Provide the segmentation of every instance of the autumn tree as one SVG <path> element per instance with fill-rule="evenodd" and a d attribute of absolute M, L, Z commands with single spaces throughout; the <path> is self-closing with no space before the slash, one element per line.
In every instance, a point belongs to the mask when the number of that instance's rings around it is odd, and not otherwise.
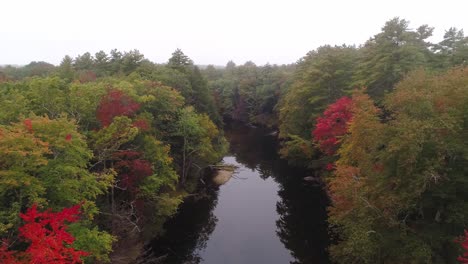
<path fill-rule="evenodd" d="M 314 140 L 318 142 L 321 150 L 327 155 L 331 155 L 335 154 L 337 147 L 341 137 L 345 135 L 348 129 L 348 122 L 350 122 L 352 117 L 351 107 L 352 101 L 349 97 L 342 97 L 334 103 L 329 106 L 325 111 L 322 117 L 317 118 L 316 127 L 312 133 L 314 137 Z"/>
<path fill-rule="evenodd" d="M 12 264 L 21 263 L 36 263 L 40 264 L 53 263 L 68 263 L 73 264 L 78 263 L 82 263 L 82 257 L 89 255 L 89 253 L 84 251 L 78 250 L 72 247 L 75 239 L 68 231 L 67 224 L 76 222 L 78 219 L 80 204 L 69 208 L 64 208 L 61 212 L 54 213 L 49 210 L 44 212 L 39 212 L 35 203 L 31 208 L 27 209 L 25 213 L 20 215 L 25 224 L 19 228 L 20 233 L 18 237 L 29 245 L 25 251 L 9 251 L 5 243 L 0 251 L 0 260 L 4 263 Z"/>
<path fill-rule="evenodd" d="M 0 219 L 0 237 L 14 236 L 20 223 L 19 214 L 23 208 L 36 204 L 58 210 L 84 201 L 83 210 L 87 220 L 77 225 L 76 230 L 80 230 L 79 244 L 84 244 L 94 238 L 95 249 L 91 249 L 90 252 L 106 256 L 110 250 L 109 246 L 112 241 L 107 233 L 98 231 L 90 220 L 98 211 L 95 201 L 98 195 L 103 194 L 110 184 L 111 179 L 108 175 L 89 172 L 87 167 L 92 155 L 83 136 L 78 131 L 75 123 L 62 117 L 52 120 L 46 117 L 33 116 L 20 122 L 0 128 L 0 148 L 3 154 L 0 159 L 1 169 L 0 199 L 2 205 Z"/>
<path fill-rule="evenodd" d="M 464 251 L 462 255 L 457 258 L 457 261 L 461 263 L 468 263 L 468 231 L 464 230 L 464 235 L 460 238 L 456 240 L 461 246 Z"/>
<path fill-rule="evenodd" d="M 108 91 L 107 95 L 102 97 L 99 105 L 97 111 L 97 116 L 99 120 L 104 127 L 108 126 L 112 121 L 114 117 L 119 116 L 132 116 L 140 107 L 138 103 L 136 102 L 122 91 L 114 89 Z"/>
<path fill-rule="evenodd" d="M 295 160 L 303 160 L 305 156 L 312 157 L 306 153 L 310 153 L 314 152 L 306 146 L 304 142 L 311 142 L 311 136 L 310 132 L 315 124 L 315 120 L 326 107 L 351 91 L 352 85 L 352 76 L 356 66 L 356 61 L 358 53 L 354 47 L 342 46 L 323 46 L 314 51 L 309 52 L 306 56 L 299 61 L 296 72 L 294 73 L 293 82 L 279 103 L 279 127 L 280 137 L 284 139 L 283 146 L 281 152 L 282 156 Z M 308 161 L 303 161 L 303 163 L 308 163 Z"/>
<path fill-rule="evenodd" d="M 414 72 L 397 85 L 394 92 L 388 95 L 383 102 L 387 115 L 381 115 L 371 100 L 363 94 L 353 96 L 352 120 L 349 127 L 349 133 L 343 138 L 336 170 L 329 183 L 333 204 L 330 210 L 330 220 L 338 229 L 341 241 L 331 247 L 332 258 L 338 262 L 367 262 L 371 263 L 387 261 L 394 262 L 449 262 L 455 259 L 457 252 L 453 239 L 467 225 L 468 217 L 459 209 L 464 207 L 468 198 L 462 194 L 466 184 L 463 165 L 466 161 L 466 149 L 463 142 L 467 140 L 465 130 L 468 97 L 466 89 L 468 75 L 466 69 L 459 68 L 442 75 L 432 75 L 423 71 Z"/>

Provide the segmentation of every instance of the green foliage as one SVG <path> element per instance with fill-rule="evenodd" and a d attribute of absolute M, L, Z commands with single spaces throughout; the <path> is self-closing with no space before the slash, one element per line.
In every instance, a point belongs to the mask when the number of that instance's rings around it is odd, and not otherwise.
<path fill-rule="evenodd" d="M 463 30 L 458 30 L 453 27 L 447 30 L 444 35 L 444 39 L 440 43 L 433 45 L 432 49 L 435 51 L 434 57 L 433 67 L 437 69 L 445 69 L 449 67 L 456 66 L 466 66 L 468 57 L 468 37 L 465 37 Z"/>
<path fill-rule="evenodd" d="M 101 129 L 97 132 L 91 135 L 92 139 L 92 146 L 96 153 L 96 159 L 100 162 L 104 163 L 111 158 L 113 153 L 114 153 L 124 144 L 129 142 L 135 138 L 138 133 L 138 128 L 132 126 L 132 120 L 125 116 L 119 116 L 114 118 L 113 122 L 108 126 Z"/>
<path fill-rule="evenodd" d="M 85 263 L 90 262 L 90 263 L 99 262 L 107 263 L 110 262 L 109 255 L 112 250 L 112 243 L 117 239 L 106 232 L 100 231 L 95 227 L 89 228 L 90 224 L 84 221 L 80 221 L 80 222 L 69 225 L 68 229 L 75 238 L 73 245 L 75 249 L 76 249 L 91 253 L 89 257 L 85 257 Z"/>
<path fill-rule="evenodd" d="M 24 83 L 24 89 L 27 89 L 26 95 L 30 103 L 29 107 L 31 111 L 38 115 L 47 115 L 52 118 L 56 118 L 57 117 L 66 110 L 66 92 L 67 86 L 65 82 L 61 79 L 56 77 L 50 78 L 38 78 L 36 77 Z"/>
<path fill-rule="evenodd" d="M 160 194 L 163 187 L 174 191 L 179 177 L 173 168 L 173 160 L 169 155 L 170 151 L 170 147 L 164 144 L 153 137 L 149 136 L 144 136 L 142 144 L 144 152 L 144 158 L 152 163 L 154 174 L 144 179 L 144 180 L 140 187 L 140 196 L 146 199 L 158 199 L 158 194 Z"/>
<path fill-rule="evenodd" d="M 355 74 L 355 85 L 368 88 L 368 93 L 377 99 L 381 99 L 386 91 L 391 91 L 396 83 L 401 80 L 406 73 L 419 67 L 424 67 L 429 59 L 429 44 L 425 40 L 432 35 L 433 28 L 430 28 L 426 25 L 420 27 L 415 31 L 409 29 L 409 21 L 403 19 L 395 18 L 386 22 L 381 32 L 366 42 L 362 50 L 362 54 L 359 62 L 359 66 Z"/>
<path fill-rule="evenodd" d="M 103 181 L 98 181 L 97 175 L 89 172 L 87 166 L 92 154 L 88 147 L 84 137 L 78 132 L 75 124 L 69 121 L 64 117 L 53 120 L 44 117 L 42 118 L 34 118 L 32 121 L 35 137 L 47 143 L 50 152 L 47 156 L 49 160 L 46 166 L 42 166 L 38 171 L 38 177 L 47 191 L 46 195 L 49 206 L 56 209 L 66 207 L 87 200 L 94 201 L 99 194 L 103 194 L 109 185 L 109 182 Z"/>
<path fill-rule="evenodd" d="M 87 82 L 89 83 L 73 83 L 69 85 L 67 96 L 67 107 L 65 110 L 68 115 L 76 120 L 80 127 L 83 131 L 87 131 L 98 127 L 99 123 L 96 117 L 96 110 L 102 97 L 106 92 L 106 83 Z"/>
<path fill-rule="evenodd" d="M 181 152 L 178 156 L 181 160 L 181 183 L 184 184 L 193 166 L 197 166 L 199 171 L 203 166 L 202 163 L 209 164 L 217 161 L 224 153 L 224 148 L 225 142 L 218 142 L 222 136 L 216 126 L 209 118 L 206 114 L 197 114 L 193 108 L 194 107 L 187 107 L 180 110 L 179 114 L 179 118 L 176 124 L 176 130 L 174 134 L 178 139 L 179 141 Z M 222 146 L 216 150 L 216 145 Z"/>
<path fill-rule="evenodd" d="M 65 117 L 61 117 L 52 120 L 47 117 L 32 116 L 22 122 L 0 127 L 0 149 L 3 154 L 0 159 L 1 169 L 0 176 L 0 204 L 2 213 L 0 215 L 0 237 L 12 236 L 20 223 L 19 214 L 26 207 L 37 204 L 58 210 L 82 202 L 86 202 L 83 207 L 88 224 L 81 223 L 77 243 L 85 244 L 92 241 L 84 241 L 84 237 L 94 232 L 96 237 L 91 252 L 96 253 L 92 258 L 106 260 L 106 255 L 110 252 L 111 242 L 107 233 L 98 231 L 90 221 L 98 211 L 94 202 L 98 196 L 104 193 L 109 186 L 110 182 L 107 178 L 90 172 L 87 167 L 92 154 L 88 147 L 85 139 L 77 130 L 76 124 Z"/>
<path fill-rule="evenodd" d="M 34 203 L 58 210 L 83 201 L 84 220 L 71 226 L 77 248 L 91 253 L 88 262 L 106 262 L 114 240 L 132 230 L 115 228 L 127 225 L 141 227 L 150 234 L 161 234 L 164 223 L 177 209 L 187 191 L 191 191 L 198 181 L 201 168 L 218 161 L 226 150 L 226 142 L 219 128 L 222 118 L 278 128 L 282 144 L 281 154 L 294 163 L 312 167 L 319 154 L 311 139 L 311 132 L 316 118 L 328 105 L 357 87 L 366 86 L 368 90 L 359 90 L 353 94 L 353 118 L 347 135 L 340 137 L 341 146 L 337 157 L 320 158 L 319 163 L 337 158 L 336 170 L 327 182 L 333 206 L 329 208 L 330 222 L 339 235 L 339 241 L 329 249 L 335 261 L 349 263 L 449 263 L 458 252 L 451 240 L 468 225 L 466 186 L 468 103 L 466 68 L 454 69 L 441 76 L 414 70 L 420 68 L 442 73 L 452 66 L 467 64 L 468 42 L 461 29 L 449 28 L 440 44 L 427 43 L 433 29 L 426 24 L 412 31 L 407 20 L 395 18 L 386 23 L 381 31 L 361 46 L 323 46 L 308 53 L 294 65 L 258 65 L 250 62 L 237 66 L 232 60 L 224 67 L 213 66 L 199 67 L 179 49 L 174 52 L 166 65 L 149 62 L 138 50 L 85 53 L 73 59 L 66 55 L 58 67 L 44 62 L 33 62 L 23 67 L 4 66 L 0 70 L 0 205 L 0 237 L 15 237 L 20 221 L 18 214 Z M 97 110 L 110 89 L 129 97 L 120 107 L 125 108 L 126 101 L 135 103 L 131 114 L 116 111 L 105 128 L 97 119 Z M 118 184 L 125 177 L 138 177 L 133 193 Z M 134 160 L 145 172 L 144 176 L 128 173 Z M 96 225 L 110 231 L 115 237 L 98 229 Z M 109 110 L 118 106 L 108 102 Z"/>
<path fill-rule="evenodd" d="M 24 93 L 21 84 L 15 83 L 6 83 L 0 83 L 0 101 L 2 102 L 0 105 L 0 124 L 8 124 L 12 122 L 17 121 L 19 117 L 27 115 L 30 110 L 30 102 Z"/>
<path fill-rule="evenodd" d="M 20 67 L 8 65 L 5 67 L 0 67 L 0 69 L 5 75 L 9 79 L 16 80 L 20 80 L 25 78 L 37 76 L 38 77 L 44 77 L 49 75 L 53 73 L 55 69 L 55 66 L 49 63 L 41 61 L 38 62 L 34 61 L 24 66 Z"/>
<path fill-rule="evenodd" d="M 385 97 L 384 104 L 388 117 L 382 123 L 380 113 L 368 96 L 358 93 L 353 96 L 354 105 L 353 118 L 349 128 L 349 135 L 343 138 L 343 142 L 339 152 L 338 166 L 329 184 L 333 205 L 330 209 L 330 222 L 339 226 L 341 242 L 331 248 L 333 258 L 338 262 L 347 263 L 351 262 L 370 263 L 382 262 L 401 263 L 448 263 L 456 260 L 457 252 L 453 240 L 468 224 L 468 216 L 463 209 L 468 199 L 463 190 L 468 187 L 465 166 L 468 160 L 466 144 L 467 140 L 468 68 L 458 68 L 441 75 L 432 75 L 422 71 L 413 72 L 397 85 L 394 92 Z"/>
<path fill-rule="evenodd" d="M 341 46 L 323 46 L 314 51 L 310 52 L 303 58 L 299 62 L 291 86 L 287 91 L 279 104 L 280 110 L 279 121 L 280 137 L 286 140 L 283 146 L 282 153 L 283 157 L 296 161 L 297 145 L 300 141 L 310 141 L 311 137 L 311 131 L 317 117 L 328 105 L 344 95 L 348 94 L 352 87 L 352 77 L 355 70 L 358 53 L 357 49 L 353 47 Z M 308 154 L 303 157 L 311 157 L 310 150 Z"/>
<path fill-rule="evenodd" d="M 208 164 L 217 162 L 226 150 L 226 140 L 211 119 L 221 124 L 207 81 L 198 68 L 181 52 L 178 60 L 172 59 L 170 66 L 156 65 L 148 61 L 136 50 L 124 53 L 113 49 L 108 56 L 103 50 L 95 54 L 85 53 L 73 59 L 66 55 L 60 66 L 46 71 L 25 72 L 35 66 L 45 66 L 40 63 L 18 69 L 11 67 L 2 68 L 0 80 L 0 152 L 0 238 L 15 238 L 20 221 L 19 213 L 34 203 L 57 210 L 82 202 L 83 216 L 80 222 L 69 227 L 76 240 L 73 247 L 92 253 L 86 258 L 87 262 L 110 262 L 109 255 L 114 241 L 138 229 L 150 230 L 149 234 L 155 235 L 163 232 L 163 223 L 176 212 L 187 192 L 179 190 L 186 178 L 190 177 L 190 184 L 199 180 L 198 171 Z M 101 113 L 103 100 L 110 90 L 126 96 L 124 101 L 107 100 L 106 113 Z M 108 124 L 103 127 L 99 118 L 111 112 Z M 123 188 L 125 179 L 137 184 L 130 189 Z M 125 110 L 129 102 L 133 103 L 131 115 L 116 108 Z M 96 225 L 110 232 L 101 231 Z M 40 76 L 25 79 L 26 76 Z M 182 156 L 188 157 L 183 163 Z M 144 172 L 144 176 L 134 172 Z"/>
<path fill-rule="evenodd" d="M 168 67 L 176 70 L 184 72 L 187 68 L 187 66 L 192 66 L 194 65 L 192 60 L 179 49 L 177 49 L 172 53 L 172 57 L 169 59 L 168 63 Z"/>
<path fill-rule="evenodd" d="M 279 152 L 282 157 L 287 157 L 291 164 L 295 164 L 301 166 L 306 166 L 310 165 L 310 160 L 315 156 L 316 152 L 311 140 L 306 140 L 300 137 L 295 135 L 291 135 L 287 141 L 283 142 L 283 145 Z"/>
<path fill-rule="evenodd" d="M 276 107 L 282 93 L 288 85 L 287 81 L 295 66 L 280 66 L 274 65 L 256 66 L 253 62 L 248 62 L 241 66 L 237 66 L 231 62 L 224 68 L 217 69 L 209 66 L 202 72 L 207 77 L 210 88 L 214 93 L 214 98 L 216 106 L 221 115 L 226 118 L 244 122 L 274 127 L 278 125 L 278 115 Z"/>
<path fill-rule="evenodd" d="M 72 81 L 74 77 L 75 73 L 75 70 L 73 66 L 73 60 L 70 56 L 66 55 L 62 60 L 58 68 L 57 69 L 57 74 L 59 77 L 68 81 Z"/>

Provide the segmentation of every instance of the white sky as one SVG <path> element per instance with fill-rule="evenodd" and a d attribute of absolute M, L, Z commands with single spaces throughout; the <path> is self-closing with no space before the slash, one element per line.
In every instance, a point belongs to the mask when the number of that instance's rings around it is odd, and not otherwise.
<path fill-rule="evenodd" d="M 137 49 L 149 59 L 158 63 L 166 62 L 176 48 L 180 48 L 198 64 L 208 64 L 225 65 L 230 59 L 240 65 L 249 59 L 260 65 L 268 62 L 274 64 L 293 63 L 309 51 L 325 44 L 362 44 L 370 37 L 378 33 L 386 21 L 396 16 L 409 20 L 412 29 L 426 23 L 435 28 L 434 41 L 441 40 L 445 30 L 452 26 L 468 31 L 468 0 L 386 0 L 325 0 L 319 1 L 277 0 L 180 0 L 152 1 L 134 0 L 130 1 L 84 0 L 2 0 L 0 4 L 0 64 L 26 64 L 32 61 L 46 61 L 57 65 L 66 54 L 73 57 L 88 51 L 92 54 L 102 49 L 108 54 L 113 47 L 121 51 Z"/>

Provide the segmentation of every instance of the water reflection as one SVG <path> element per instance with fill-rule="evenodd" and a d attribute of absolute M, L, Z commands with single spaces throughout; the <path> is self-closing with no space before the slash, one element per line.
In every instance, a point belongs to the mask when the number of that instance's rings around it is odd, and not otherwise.
<path fill-rule="evenodd" d="M 150 247 L 150 251 L 141 263 L 201 263 L 202 259 L 196 252 L 205 247 L 210 235 L 215 228 L 217 222 L 217 218 L 213 213 L 213 209 L 216 207 L 219 188 L 206 188 L 203 196 L 191 197 L 187 198 L 181 206 L 177 214 L 170 220 L 166 223 L 164 227 L 166 231 L 164 235 L 151 242 Z"/>
<path fill-rule="evenodd" d="M 165 256 L 163 263 L 297 263 L 328 263 L 326 248 L 328 244 L 325 207 L 327 203 L 326 195 L 320 188 L 306 185 L 301 178 L 308 175 L 306 171 L 289 167 L 286 162 L 280 160 L 277 154 L 277 144 L 274 137 L 268 136 L 268 131 L 240 126 L 235 126 L 226 129 L 226 135 L 231 144 L 231 156 L 226 157 L 225 161 L 239 165 L 238 179 L 233 179 L 224 186 L 206 188 L 204 197 L 195 199 L 191 198 L 184 202 L 177 215 L 165 225 L 166 235 L 152 242 L 152 256 Z"/>
<path fill-rule="evenodd" d="M 308 186 L 303 184 L 300 179 L 293 177 L 282 178 L 280 190 L 278 193 L 282 200 L 277 203 L 277 212 L 280 217 L 277 221 L 277 233 L 285 247 L 290 250 L 295 259 L 294 263 L 328 263 L 328 256 L 325 250 L 328 244 L 328 237 L 326 221 L 326 211 L 324 206 L 328 201 L 322 190 L 317 187 Z"/>

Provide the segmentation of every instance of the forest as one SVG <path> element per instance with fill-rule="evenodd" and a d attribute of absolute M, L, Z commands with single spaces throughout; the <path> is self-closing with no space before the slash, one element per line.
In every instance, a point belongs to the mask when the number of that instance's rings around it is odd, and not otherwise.
<path fill-rule="evenodd" d="M 280 144 L 279 154 L 292 165 L 318 171 L 330 201 L 327 211 L 330 242 L 328 253 L 331 263 L 468 263 L 468 144 L 468 39 L 462 29 L 449 28 L 439 43 L 430 42 L 434 28 L 424 25 L 413 28 L 406 19 L 394 18 L 385 23 L 379 32 L 360 45 L 322 46 L 310 51 L 296 62 L 286 65 L 257 65 L 250 61 L 238 66 L 232 60 L 224 66 L 198 65 L 178 48 L 164 64 L 153 63 L 137 50 L 85 53 L 73 58 L 67 55 L 58 66 L 41 61 L 22 66 L 0 65 L 0 263 L 114 263 L 127 248 L 140 252 L 146 239 L 165 234 L 164 225 L 176 212 L 186 197 L 195 195 L 207 167 L 220 161 L 229 148 L 223 129 L 226 123 L 240 122 L 253 127 L 266 127 L 276 135 Z"/>

